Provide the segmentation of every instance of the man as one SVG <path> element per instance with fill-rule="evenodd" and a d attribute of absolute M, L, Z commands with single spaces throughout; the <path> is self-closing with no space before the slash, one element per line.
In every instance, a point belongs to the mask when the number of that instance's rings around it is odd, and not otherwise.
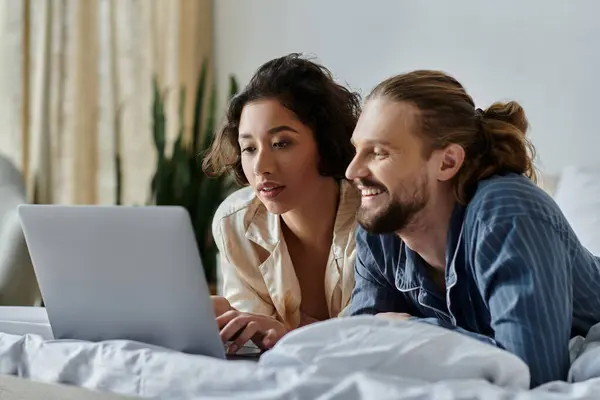
<path fill-rule="evenodd" d="M 572 335 L 585 334 L 592 325 L 600 321 L 600 261 L 582 246 L 554 201 L 536 185 L 532 159 L 533 149 L 526 137 L 527 123 L 523 109 L 516 102 L 496 103 L 484 111 L 475 108 L 473 101 L 458 81 L 437 71 L 416 71 L 388 79 L 377 86 L 368 97 L 353 136 L 357 154 L 345 174 L 361 189 L 362 201 L 358 216 L 356 282 L 349 313 L 353 315 L 374 314 L 403 319 L 412 318 L 463 332 L 492 343 L 521 357 L 530 367 L 533 387 L 552 380 L 566 379 L 570 365 L 568 343 Z"/>

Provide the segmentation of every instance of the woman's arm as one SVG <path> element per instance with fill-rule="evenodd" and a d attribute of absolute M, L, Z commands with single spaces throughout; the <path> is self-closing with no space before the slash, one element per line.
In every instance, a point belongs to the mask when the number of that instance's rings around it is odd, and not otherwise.
<path fill-rule="evenodd" d="M 232 254 L 226 246 L 226 236 L 223 227 L 224 223 L 223 219 L 214 220 L 212 228 L 213 237 L 219 253 L 219 258 L 218 267 L 221 271 L 223 281 L 222 294 L 227 300 L 233 308 L 239 311 L 265 315 L 275 317 L 276 313 L 274 305 L 260 294 L 258 288 L 260 284 L 264 285 L 264 280 L 257 266 L 248 265 L 247 261 L 250 255 Z M 235 234 L 235 231 L 229 234 Z"/>
<path fill-rule="evenodd" d="M 257 266 L 253 266 L 243 262 L 251 256 L 247 255 L 237 263 L 231 259 L 240 258 L 240 254 L 232 255 L 225 246 L 225 238 L 222 221 L 216 221 L 213 225 L 213 236 L 219 251 L 219 265 L 223 279 L 223 297 L 213 296 L 212 300 L 223 343 L 232 342 L 228 349 L 228 353 L 234 353 L 250 339 L 258 346 L 264 349 L 271 348 L 287 331 L 283 323 L 276 318 L 277 313 L 273 304 L 265 300 L 256 287 L 264 284 L 264 280 Z"/>

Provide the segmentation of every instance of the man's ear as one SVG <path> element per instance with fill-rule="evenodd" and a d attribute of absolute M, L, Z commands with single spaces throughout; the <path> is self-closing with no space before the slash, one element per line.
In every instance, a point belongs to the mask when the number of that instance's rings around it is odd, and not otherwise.
<path fill-rule="evenodd" d="M 457 144 L 451 144 L 441 151 L 439 167 L 437 174 L 437 179 L 440 181 L 447 181 L 453 178 L 459 171 L 464 161 L 465 156 L 465 152 L 463 147 Z"/>

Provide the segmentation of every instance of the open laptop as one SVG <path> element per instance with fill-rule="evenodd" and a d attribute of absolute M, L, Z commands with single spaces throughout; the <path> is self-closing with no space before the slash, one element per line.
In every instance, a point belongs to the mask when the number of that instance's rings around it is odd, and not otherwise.
<path fill-rule="evenodd" d="M 150 206 L 144 207 L 104 206 L 20 205 L 18 211 L 54 337 L 58 339 L 72 339 L 94 341 L 128 339 L 188 353 L 205 355 L 225 359 L 225 348 L 220 339 L 208 288 L 189 215 L 184 208 L 173 206 Z"/>

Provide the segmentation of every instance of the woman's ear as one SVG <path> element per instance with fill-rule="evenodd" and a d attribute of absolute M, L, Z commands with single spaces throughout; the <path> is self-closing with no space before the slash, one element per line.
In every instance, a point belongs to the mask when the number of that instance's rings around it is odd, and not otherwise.
<path fill-rule="evenodd" d="M 458 172 L 462 166 L 465 156 L 465 152 L 463 147 L 457 144 L 451 144 L 442 150 L 439 166 L 437 173 L 437 179 L 440 181 L 447 181 L 453 178 Z"/>

